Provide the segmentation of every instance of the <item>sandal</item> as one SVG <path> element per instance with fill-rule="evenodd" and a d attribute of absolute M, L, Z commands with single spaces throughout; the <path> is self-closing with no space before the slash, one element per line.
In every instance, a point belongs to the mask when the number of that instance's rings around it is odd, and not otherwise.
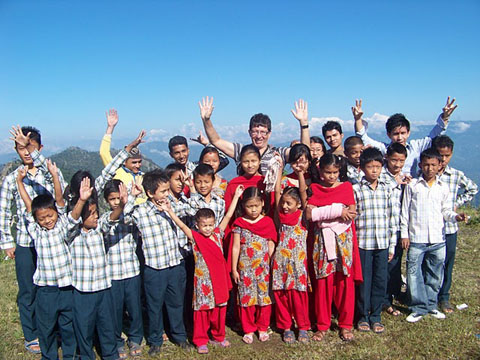
<path fill-rule="evenodd" d="M 442 312 L 446 314 L 450 314 L 453 313 L 454 310 L 452 305 L 451 305 L 449 301 L 445 301 L 447 302 L 441 302 L 440 304 L 440 308 Z"/>
<path fill-rule="evenodd" d="M 26 341 L 25 339 L 24 345 L 26 350 L 34 354 L 41 354 L 41 351 L 38 338 L 33 340 L 29 341 Z"/>
<path fill-rule="evenodd" d="M 130 350 L 130 354 L 132 357 L 141 356 L 142 354 L 142 350 L 140 344 L 130 341 L 127 342 L 127 343 Z"/>
<path fill-rule="evenodd" d="M 370 326 L 368 322 L 362 321 L 357 324 L 357 329 L 361 332 L 369 332 L 371 330 Z"/>
<path fill-rule="evenodd" d="M 200 354 L 208 354 L 209 350 L 208 351 L 208 346 L 206 345 L 202 345 L 198 347 L 197 348 L 197 352 Z"/>
<path fill-rule="evenodd" d="M 295 343 L 295 335 L 293 331 L 289 330 L 285 330 L 283 334 L 283 341 L 288 344 L 292 344 Z"/>
<path fill-rule="evenodd" d="M 385 329 L 384 325 L 378 322 L 376 322 L 372 325 L 372 329 L 374 333 L 379 334 L 383 333 Z"/>
<path fill-rule="evenodd" d="M 218 347 L 226 348 L 230 347 L 231 343 L 228 340 L 224 339 L 223 341 L 219 342 L 220 341 L 210 340 L 209 343 L 215 346 L 220 346 Z"/>
<path fill-rule="evenodd" d="M 119 346 L 117 350 L 119 358 L 120 359 L 127 359 L 128 355 L 126 350 L 124 346 Z"/>
<path fill-rule="evenodd" d="M 299 330 L 298 342 L 299 341 L 301 343 L 308 343 L 310 339 L 309 338 L 307 330 Z"/>
<path fill-rule="evenodd" d="M 385 311 L 389 314 L 396 317 L 400 315 L 401 313 L 400 311 L 396 309 L 392 306 L 390 306 L 386 308 Z"/>
<path fill-rule="evenodd" d="M 261 342 L 265 342 L 269 340 L 270 338 L 269 333 L 265 331 L 266 332 L 260 332 L 259 330 L 259 339 Z"/>
<path fill-rule="evenodd" d="M 352 331 L 350 329 L 342 328 L 341 327 L 339 334 L 340 338 L 344 341 L 346 342 L 350 342 L 350 341 L 354 340 L 354 336 Z"/>
<path fill-rule="evenodd" d="M 328 331 L 324 331 L 318 330 L 320 331 L 315 332 L 314 336 L 313 334 L 312 340 L 317 341 L 322 341 L 324 338 L 327 332 Z"/>
<path fill-rule="evenodd" d="M 242 339 L 244 343 L 248 344 L 252 344 L 253 342 L 253 333 L 247 333 L 249 334 L 245 334 Z"/>

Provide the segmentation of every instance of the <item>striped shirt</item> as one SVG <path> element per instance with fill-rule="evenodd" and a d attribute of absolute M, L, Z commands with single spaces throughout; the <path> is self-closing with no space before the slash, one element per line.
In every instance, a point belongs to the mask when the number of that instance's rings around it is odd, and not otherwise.
<path fill-rule="evenodd" d="M 178 199 L 171 194 L 167 195 L 169 200 L 173 211 L 188 227 L 193 228 L 194 225 L 193 218 L 186 213 L 188 198 L 182 193 Z M 191 245 L 189 244 L 188 239 L 184 232 L 175 224 L 177 231 L 178 239 L 180 247 L 181 247 L 187 251 L 191 251 L 192 249 Z"/>
<path fill-rule="evenodd" d="M 193 218 L 198 210 L 204 208 L 208 208 L 212 210 L 215 214 L 215 227 L 218 227 L 224 216 L 225 212 L 225 201 L 220 197 L 212 192 L 210 202 L 206 202 L 205 197 L 198 193 L 192 193 L 190 197 L 187 201 L 187 205 L 185 209 L 187 215 Z"/>
<path fill-rule="evenodd" d="M 274 157 L 277 152 L 281 155 L 284 164 L 288 164 L 288 159 L 287 154 L 290 148 L 288 147 L 275 147 L 268 145 L 267 148 L 261 157 L 259 173 L 264 176 L 267 174 L 269 161 Z M 234 149 L 234 154 L 233 158 L 238 167 L 241 161 L 240 155 L 243 145 L 239 143 L 233 143 Z"/>
<path fill-rule="evenodd" d="M 393 235 L 400 231 L 400 222 L 401 204 L 405 185 L 399 184 L 398 183 L 395 177 L 388 169 L 387 165 L 385 164 L 379 177 L 379 182 L 384 182 L 390 188 L 391 192 L 391 200 L 392 222 L 392 229 Z"/>
<path fill-rule="evenodd" d="M 352 185 L 356 184 L 361 181 L 362 177 L 363 179 L 364 174 L 362 170 L 348 163 L 347 164 L 347 176 L 348 180 Z"/>

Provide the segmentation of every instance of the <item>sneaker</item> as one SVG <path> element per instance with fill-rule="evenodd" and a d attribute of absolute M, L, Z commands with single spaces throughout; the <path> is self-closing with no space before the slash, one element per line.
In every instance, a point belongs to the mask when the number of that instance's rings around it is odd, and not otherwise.
<path fill-rule="evenodd" d="M 429 311 L 429 314 L 433 317 L 437 319 L 444 319 L 446 318 L 445 314 L 436 309 Z"/>
<path fill-rule="evenodd" d="M 417 313 L 413 312 L 411 314 L 407 316 L 406 320 L 407 322 L 414 323 L 420 321 L 423 317 L 424 316 Z"/>

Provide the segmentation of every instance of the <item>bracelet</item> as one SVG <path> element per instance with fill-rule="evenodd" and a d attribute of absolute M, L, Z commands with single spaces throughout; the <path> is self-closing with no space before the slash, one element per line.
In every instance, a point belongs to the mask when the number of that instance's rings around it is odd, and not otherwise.
<path fill-rule="evenodd" d="M 305 129 L 309 128 L 309 127 L 308 123 L 307 125 L 301 125 L 301 129 Z"/>

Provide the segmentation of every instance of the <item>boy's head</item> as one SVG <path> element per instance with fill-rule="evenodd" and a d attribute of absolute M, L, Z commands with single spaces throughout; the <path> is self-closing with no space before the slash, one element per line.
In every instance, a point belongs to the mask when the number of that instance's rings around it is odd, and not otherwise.
<path fill-rule="evenodd" d="M 124 165 L 127 169 L 131 171 L 135 174 L 139 173 L 142 163 L 142 156 L 139 149 L 135 147 L 130 152 L 129 157 L 125 160 Z"/>
<path fill-rule="evenodd" d="M 183 174 L 181 173 L 185 172 L 185 166 L 178 163 L 170 163 L 165 169 L 166 176 L 169 178 L 170 190 L 174 195 L 179 195 L 183 190 L 185 186 L 184 181 Z"/>
<path fill-rule="evenodd" d="M 160 169 L 156 169 L 146 173 L 143 177 L 142 184 L 143 187 L 149 200 L 153 202 L 159 208 L 167 199 L 170 187 L 170 182 L 168 177 L 164 171 Z"/>
<path fill-rule="evenodd" d="M 440 155 L 435 148 L 428 148 L 421 153 L 420 158 L 420 167 L 422 171 L 423 178 L 427 181 L 430 181 L 434 179 L 439 171 L 442 163 L 442 159 Z"/>
<path fill-rule="evenodd" d="M 344 136 L 340 123 L 333 121 L 328 121 L 323 125 L 322 129 L 322 133 L 325 140 L 332 150 L 336 149 L 342 145 L 342 141 Z"/>
<path fill-rule="evenodd" d="M 383 165 L 383 157 L 381 152 L 377 148 L 368 148 L 363 151 L 360 157 L 360 166 L 365 175 L 365 178 L 370 182 L 376 181 L 380 175 Z"/>
<path fill-rule="evenodd" d="M 184 136 L 173 136 L 169 141 L 168 146 L 171 157 L 179 164 L 184 165 L 187 163 L 189 155 L 189 150 L 187 140 Z"/>
<path fill-rule="evenodd" d="M 387 167 L 390 172 L 394 175 L 399 174 L 402 170 L 404 166 L 406 160 L 407 154 L 407 150 L 405 146 L 399 143 L 394 142 L 389 145 L 387 149 L 386 156 Z"/>
<path fill-rule="evenodd" d="M 432 142 L 432 146 L 431 147 L 436 149 L 440 155 L 442 160 L 441 168 L 439 170 L 441 173 L 445 169 L 452 157 L 453 153 L 454 143 L 451 138 L 445 135 L 441 135 L 434 138 Z"/>
<path fill-rule="evenodd" d="M 209 195 L 212 189 L 215 178 L 215 173 L 213 169 L 210 165 L 206 164 L 199 164 L 193 172 L 193 175 L 195 190 L 203 196 Z"/>
<path fill-rule="evenodd" d="M 249 127 L 249 134 L 252 140 L 252 144 L 261 149 L 265 148 L 268 144 L 269 139 L 271 134 L 271 121 L 268 115 L 263 114 L 259 113 L 252 116 L 250 120 Z"/>
<path fill-rule="evenodd" d="M 196 225 L 199 231 L 203 236 L 207 237 L 211 236 L 215 227 L 215 215 L 212 209 L 207 208 L 203 208 L 198 210 L 195 216 Z"/>
<path fill-rule="evenodd" d="M 30 155 L 30 153 L 36 150 L 40 151 L 43 147 L 41 143 L 41 135 L 39 130 L 33 127 L 29 126 L 25 126 L 21 128 L 22 132 L 25 136 L 30 133 L 30 142 L 26 147 L 15 142 L 15 149 L 24 165 L 33 165 L 33 161 Z"/>
<path fill-rule="evenodd" d="M 362 139 L 358 136 L 351 136 L 346 139 L 344 143 L 344 152 L 347 159 L 350 164 L 356 167 L 360 167 L 360 157 L 362 153 L 364 145 Z"/>
<path fill-rule="evenodd" d="M 386 123 L 386 127 L 387 135 L 391 140 L 393 142 L 399 143 L 406 146 L 407 141 L 410 134 L 410 124 L 404 115 L 400 113 L 396 113 L 388 118 Z"/>
<path fill-rule="evenodd" d="M 31 207 L 32 214 L 35 220 L 40 226 L 49 230 L 53 229 L 58 219 L 58 214 L 54 198 L 49 194 L 43 194 L 35 197 L 32 202 Z"/>
<path fill-rule="evenodd" d="M 103 194 L 105 199 L 112 210 L 116 209 L 120 204 L 120 192 L 119 187 L 122 182 L 121 181 L 117 179 L 113 179 L 113 180 L 108 181 L 105 185 Z"/>

